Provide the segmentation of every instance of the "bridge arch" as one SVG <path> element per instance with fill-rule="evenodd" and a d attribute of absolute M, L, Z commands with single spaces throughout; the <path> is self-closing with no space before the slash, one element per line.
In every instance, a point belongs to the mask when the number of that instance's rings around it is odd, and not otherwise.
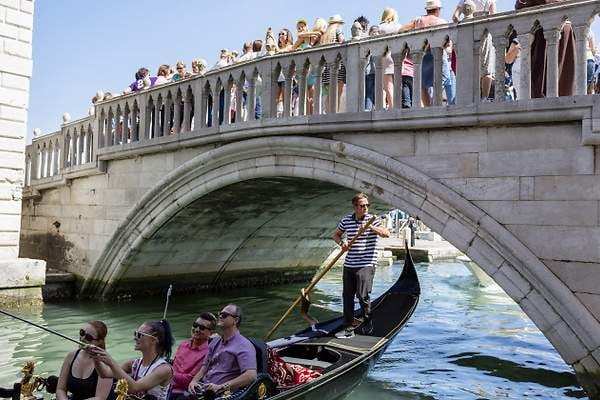
<path fill-rule="evenodd" d="M 597 321 L 565 285 L 516 237 L 486 213 L 438 181 L 403 163 L 365 148 L 339 141 L 307 137 L 293 137 L 287 136 L 252 139 L 228 144 L 199 155 L 174 170 L 162 179 L 136 203 L 106 245 L 82 289 L 82 294 L 89 296 L 107 296 L 115 289 L 126 268 L 128 258 L 162 226 L 180 210 L 205 195 L 233 184 L 253 179 L 281 177 L 308 179 L 332 183 L 350 189 L 366 192 L 386 203 L 420 217 L 425 223 L 474 260 L 516 301 L 533 321 L 545 334 L 570 365 L 591 357 L 587 349 L 594 348 L 593 332 L 598 329 Z"/>

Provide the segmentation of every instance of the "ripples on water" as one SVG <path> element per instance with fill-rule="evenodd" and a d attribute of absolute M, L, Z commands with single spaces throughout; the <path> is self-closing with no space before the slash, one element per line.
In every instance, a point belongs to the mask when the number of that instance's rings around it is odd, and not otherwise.
<path fill-rule="evenodd" d="M 370 374 L 347 399 L 354 400 L 423 399 L 520 399 L 527 398 L 554 399 L 585 398 L 585 394 L 577 384 L 575 376 L 541 333 L 513 302 L 496 286 L 481 287 L 463 264 L 450 261 L 416 265 L 423 289 L 420 304 L 405 329 L 399 334 Z M 65 305 L 45 305 L 43 311 L 19 311 L 27 318 L 39 323 L 45 323 L 64 334 L 75 336 L 85 320 L 103 319 L 109 326 L 108 349 L 117 360 L 124 360 L 137 356 L 133 350 L 132 333 L 143 320 L 161 318 L 163 301 L 158 294 L 155 299 L 118 304 L 80 303 Z M 299 285 L 289 285 L 285 287 L 238 290 L 230 295 L 221 294 L 174 296 L 171 300 L 169 315 L 177 341 L 185 339 L 195 315 L 202 311 L 218 311 L 227 302 L 236 302 L 242 306 L 246 314 L 242 327 L 243 334 L 262 337 L 298 293 Z M 0 386 L 9 386 L 18 379 L 18 372 L 25 360 L 36 360 L 38 373 L 58 373 L 65 353 L 74 348 L 70 343 L 0 315 Z M 313 295 L 313 314 L 322 319 L 331 317 L 341 310 L 341 270 L 336 270 L 329 273 Z M 391 267 L 378 269 L 374 284 L 374 297 L 384 291 L 395 281 L 401 270 L 401 265 L 396 263 Z M 288 333 L 303 327 L 300 318 L 292 318 L 280 328 L 280 333 Z"/>

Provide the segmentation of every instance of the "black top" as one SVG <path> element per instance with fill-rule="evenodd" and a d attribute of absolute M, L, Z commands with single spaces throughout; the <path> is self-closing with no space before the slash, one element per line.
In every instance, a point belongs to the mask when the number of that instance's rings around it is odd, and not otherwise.
<path fill-rule="evenodd" d="M 69 373 L 67 383 L 67 391 L 72 395 L 70 400 L 82 400 L 90 398 L 95 397 L 96 393 L 96 389 L 98 380 L 98 376 L 96 370 L 94 369 L 90 376 L 84 379 L 80 378 L 74 377 L 72 371 L 73 364 L 81 350 L 80 348 L 75 354 L 69 368 Z"/>

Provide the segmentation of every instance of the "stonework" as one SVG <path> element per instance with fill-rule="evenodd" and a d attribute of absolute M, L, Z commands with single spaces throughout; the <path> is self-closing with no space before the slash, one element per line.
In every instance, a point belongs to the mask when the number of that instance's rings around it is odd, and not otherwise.
<path fill-rule="evenodd" d="M 600 396 L 600 151 L 600 96 L 585 96 L 585 69 L 576 69 L 576 96 L 530 99 L 528 48 L 520 59 L 522 88 L 518 102 L 497 97 L 494 103 L 480 103 L 476 75 L 479 40 L 486 30 L 496 37 L 505 35 L 509 26 L 526 35 L 537 22 L 546 30 L 557 30 L 566 16 L 583 33 L 598 10 L 597 1 L 573 0 L 530 12 L 510 13 L 411 33 L 262 58 L 213 71 L 197 77 L 96 103 L 94 116 L 65 122 L 58 131 L 35 139 L 26 151 L 26 190 L 22 210 L 21 253 L 77 275 L 82 297 L 107 298 L 128 292 L 147 292 L 167 279 L 189 289 L 277 282 L 306 277 L 329 252 L 335 219 L 348 210 L 341 198 L 362 190 L 378 201 L 413 214 L 476 262 L 515 300 L 578 374 L 592 399 Z M 441 105 L 441 88 L 435 87 L 436 106 L 420 108 L 417 89 L 413 108 L 385 110 L 378 91 L 375 111 L 364 111 L 364 57 L 390 51 L 396 60 L 407 46 L 415 52 L 415 87 L 420 87 L 420 52 L 425 41 L 439 53 L 447 36 L 459 44 L 457 105 Z M 323 106 L 321 84 L 315 84 L 315 113 L 307 113 L 306 90 L 300 87 L 298 111 L 291 109 L 291 75 L 287 78 L 283 114 L 278 116 L 276 96 L 279 71 L 302 65 L 316 67 L 341 59 L 347 70 L 346 98 L 340 109 Z M 218 125 L 220 89 L 238 91 L 235 99 L 225 95 L 223 123 Z M 549 65 L 549 86 L 557 84 L 556 64 Z M 254 103 L 261 97 L 263 116 L 254 119 Z M 263 83 L 260 97 L 254 89 L 259 76 Z M 578 52 L 578 65 L 585 66 L 585 52 Z M 503 74 L 497 74 L 496 89 L 504 86 Z M 331 79 L 329 93 L 336 93 L 337 79 Z M 23 163 L 23 156 L 13 151 L 12 161 Z M 248 84 L 247 103 L 241 101 L 246 80 Z M 10 52 L 21 55 L 27 53 L 17 45 Z M 310 69 L 296 70 L 302 81 Z M 497 67 L 504 69 L 504 58 L 496 57 Z M 435 81 L 440 82 L 442 69 L 437 66 Z M 255 206 L 258 200 L 270 204 L 264 209 Z M 19 215 L 0 216 L 10 223 Z M 6 85 L 17 85 L 20 79 L 10 79 Z M 22 100 L 11 87 L 14 102 Z M 21 115 L 12 110 L 2 115 Z M 18 170 L 12 178 L 23 179 Z"/>
<path fill-rule="evenodd" d="M 21 213 L 22 189 L 24 184 L 26 121 L 29 93 L 29 83 L 32 72 L 32 53 L 31 34 L 33 23 L 33 1 L 29 0 L 17 0 L 0 2 L 0 220 L 0 283 L 1 298 L 32 298 L 39 299 L 41 294 L 40 287 L 44 284 L 45 265 L 43 261 L 19 259 L 19 237 Z M 6 291 L 11 288 L 17 288 L 10 293 Z"/>

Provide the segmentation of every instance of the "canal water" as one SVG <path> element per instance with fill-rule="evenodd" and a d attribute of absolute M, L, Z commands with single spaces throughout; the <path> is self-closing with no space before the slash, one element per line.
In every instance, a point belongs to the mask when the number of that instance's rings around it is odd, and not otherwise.
<path fill-rule="evenodd" d="M 573 373 L 541 333 L 512 300 L 495 285 L 482 287 L 461 262 L 435 262 L 417 264 L 422 290 L 420 304 L 411 320 L 395 339 L 374 369 L 347 399 L 351 400 L 426 399 L 521 399 L 525 398 L 556 399 L 586 398 Z M 162 317 L 164 294 L 157 294 L 154 298 L 120 303 L 79 303 L 64 305 L 50 304 L 35 312 L 20 310 L 23 315 L 39 323 L 44 323 L 62 333 L 76 337 L 85 320 L 103 319 L 109 325 L 108 349 L 118 361 L 134 358 L 132 333 L 142 321 Z M 249 336 L 262 337 L 298 292 L 300 285 L 290 285 L 274 288 L 245 289 L 229 293 L 172 296 L 169 314 L 177 341 L 185 340 L 195 316 L 202 311 L 218 311 L 227 302 L 235 302 L 246 310 L 241 332 Z M 70 343 L 0 315 L 0 386 L 8 386 L 18 380 L 18 372 L 24 361 L 35 359 L 38 373 L 58 373 L 64 356 L 73 347 Z M 323 320 L 341 311 L 341 271 L 337 269 L 329 273 L 312 296 L 313 304 L 312 313 Z M 402 267 L 399 262 L 390 267 L 379 267 L 374 281 L 374 297 L 386 290 L 398 278 Z M 303 327 L 299 317 L 290 319 L 280 330 L 281 334 Z"/>

